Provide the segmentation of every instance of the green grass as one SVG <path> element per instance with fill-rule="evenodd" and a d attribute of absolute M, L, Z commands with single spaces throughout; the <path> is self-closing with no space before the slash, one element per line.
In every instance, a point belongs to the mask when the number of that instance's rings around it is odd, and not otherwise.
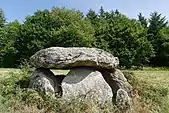
<path fill-rule="evenodd" d="M 13 68 L 0 68 L 0 79 L 5 76 L 6 76 L 10 73 L 18 73 L 22 70 L 14 68 Z M 58 70 L 52 69 L 54 70 L 50 70 L 56 75 L 66 74 L 70 71 L 68 70 Z"/>
<path fill-rule="evenodd" d="M 8 77 L 8 75 L 10 72 L 14 73 L 18 73 L 19 71 L 19 69 L 15 69 L 7 68 L 0 68 L 0 79 L 2 79 L 4 77 Z"/>
<path fill-rule="evenodd" d="M 26 112 L 37 113 L 42 113 L 46 111 L 56 112 L 57 113 L 59 109 L 63 109 L 61 113 L 68 113 L 66 112 L 73 113 L 84 113 L 82 112 L 90 113 L 94 113 L 98 110 L 99 110 L 104 113 L 110 113 L 117 112 L 118 111 L 116 107 L 111 105 L 106 105 L 103 107 L 98 106 L 98 105 L 93 102 L 89 101 L 76 101 L 71 103 L 63 102 L 65 101 L 60 101 L 53 99 L 48 99 L 44 101 L 39 97 L 37 93 L 31 93 L 24 89 L 28 87 L 30 71 L 33 71 L 31 70 L 25 69 L 19 70 L 21 69 L 8 69 L 0 68 L 0 112 L 4 113 L 9 112 L 15 112 L 22 113 Z M 169 87 L 169 69 L 167 68 L 143 68 L 143 70 L 123 70 L 123 71 L 131 84 L 137 89 L 140 96 L 135 102 L 134 100 L 135 103 L 133 108 L 134 110 L 127 113 L 149 113 L 150 111 L 153 113 L 169 113 L 169 93 L 168 95 Z M 51 70 L 56 74 L 54 75 L 66 74 L 70 71 L 68 70 Z"/>
<path fill-rule="evenodd" d="M 158 71 L 160 70 L 156 71 L 148 71 L 142 70 L 144 71 L 133 71 L 133 72 L 140 81 L 145 81 L 154 86 L 160 86 L 169 88 L 169 71 Z"/>
<path fill-rule="evenodd" d="M 160 107 L 161 111 L 158 111 L 164 113 L 169 113 L 169 91 L 169 68 L 153 68 L 147 67 L 149 68 L 145 68 L 142 70 L 131 70 L 128 72 L 132 72 L 135 76 L 135 77 L 138 81 L 138 83 L 134 86 L 137 86 L 137 88 L 142 96 L 144 98 L 149 101 L 152 101 L 152 103 Z M 124 70 L 127 71 L 129 70 Z"/>

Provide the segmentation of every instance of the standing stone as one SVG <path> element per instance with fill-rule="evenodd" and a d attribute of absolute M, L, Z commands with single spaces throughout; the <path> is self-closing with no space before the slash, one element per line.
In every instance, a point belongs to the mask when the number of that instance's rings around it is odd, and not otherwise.
<path fill-rule="evenodd" d="M 60 96 L 62 92 L 61 87 L 61 83 L 63 79 L 66 76 L 61 75 L 60 77 L 59 75 L 57 76 L 54 75 L 53 72 L 50 71 L 50 69 L 43 68 L 39 68 L 35 70 L 30 78 L 30 82 L 29 87 L 37 91 L 42 95 L 55 94 L 60 94 Z"/>
<path fill-rule="evenodd" d="M 75 69 L 71 69 L 67 76 L 64 78 L 62 82 L 63 98 L 69 99 L 69 100 L 77 98 L 97 98 L 99 102 L 103 103 L 107 101 L 111 102 L 113 96 L 112 91 L 110 87 L 106 82 L 103 77 L 101 73 L 93 69 L 89 68 L 73 68 Z"/>
<path fill-rule="evenodd" d="M 101 72 L 104 78 L 111 88 L 113 92 L 113 101 L 115 102 L 116 97 L 117 93 L 117 91 L 120 89 L 124 89 L 122 90 L 126 91 L 129 95 L 133 89 L 132 87 L 128 82 L 124 75 L 119 69 L 115 69 L 113 73 L 111 73 L 105 70 L 101 70 Z"/>

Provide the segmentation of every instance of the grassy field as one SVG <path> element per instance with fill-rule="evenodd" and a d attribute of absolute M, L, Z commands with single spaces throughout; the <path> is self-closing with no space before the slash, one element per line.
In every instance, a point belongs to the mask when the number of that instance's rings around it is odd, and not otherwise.
<path fill-rule="evenodd" d="M 168 94 L 169 88 L 169 69 L 167 68 L 145 68 L 142 70 L 122 70 L 125 72 L 133 73 L 134 76 L 136 80 L 138 81 L 134 83 L 135 87 L 137 88 L 139 93 L 142 97 L 146 104 L 147 105 L 151 104 L 150 107 L 152 109 L 157 109 L 158 106 L 160 110 L 151 110 L 152 113 L 169 113 L 169 107 L 168 109 L 169 103 L 169 92 Z M 6 78 L 10 78 L 10 76 L 17 75 L 17 74 L 22 73 L 23 70 L 15 69 L 8 69 L 0 68 L 0 82 L 2 82 L 4 84 L 2 81 L 5 81 L 5 86 L 7 84 L 8 88 L 12 84 L 12 85 L 16 83 L 10 83 L 12 81 L 17 81 L 17 79 L 22 79 L 24 78 L 22 77 L 15 78 L 17 77 L 15 76 L 13 78 L 6 82 Z M 56 74 L 64 74 L 68 73 L 68 69 L 67 71 L 63 70 L 51 70 Z M 148 110 L 147 112 L 143 111 L 139 113 L 148 113 Z M 0 110 L 2 108 L 5 106 L 0 106 Z M 27 76 L 27 73 L 23 72 L 26 74 L 23 76 Z M 41 112 L 36 110 L 33 112 Z M 8 94 L 10 91 L 7 91 L 7 95 Z M 6 90 L 9 90 L 6 88 L 5 90 Z M 15 90 L 13 87 L 12 92 L 14 89 Z M 89 113 L 93 113 L 95 112 L 91 112 Z M 106 112 L 104 113 L 108 113 L 110 112 Z M 5 89 L 0 89 L 1 90 L 3 90 Z M 139 104 L 138 106 L 140 107 Z M 9 83 L 10 85 L 8 85 Z M 2 87 L 1 85 L 0 87 Z M 5 98 L 7 98 L 6 96 Z M 1 99 L 0 101 L 2 101 Z M 23 112 L 25 112 L 24 110 Z M 9 99 L 10 101 L 10 98 Z"/>
<path fill-rule="evenodd" d="M 143 81 L 145 81 L 153 85 L 154 86 L 160 86 L 169 88 L 169 69 L 167 68 L 145 68 L 142 70 L 124 70 L 126 71 L 133 72 L 136 78 L 137 76 L 138 80 Z M 11 73 L 18 73 L 21 71 L 18 69 L 4 68 L 0 68 L 0 79 L 4 77 L 8 77 L 8 74 Z M 52 70 L 56 75 L 63 74 L 67 74 L 68 72 L 68 70 Z"/>
<path fill-rule="evenodd" d="M 169 103 L 169 72 L 169 68 L 145 68 L 142 70 L 128 70 L 126 71 L 133 72 L 138 81 L 138 83 L 141 85 L 137 87 L 139 91 L 140 90 L 141 90 L 140 92 L 144 94 L 142 96 L 146 98 L 161 107 L 159 108 L 163 110 L 158 112 L 163 113 L 169 113 L 169 107 L 168 109 Z"/>

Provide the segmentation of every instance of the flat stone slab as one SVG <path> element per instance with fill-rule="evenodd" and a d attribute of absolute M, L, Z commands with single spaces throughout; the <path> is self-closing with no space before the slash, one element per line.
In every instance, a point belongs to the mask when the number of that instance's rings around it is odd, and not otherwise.
<path fill-rule="evenodd" d="M 78 47 L 70 47 L 66 48 L 62 47 L 53 47 L 45 49 L 44 49 L 37 52 L 32 56 L 30 57 L 30 61 L 31 65 L 37 68 L 44 67 L 42 68 L 47 68 L 66 69 L 70 69 L 76 67 L 88 67 L 106 69 L 110 69 L 108 70 L 114 69 L 119 65 L 119 61 L 117 57 L 115 57 L 111 54 L 101 49 L 94 48 Z"/>

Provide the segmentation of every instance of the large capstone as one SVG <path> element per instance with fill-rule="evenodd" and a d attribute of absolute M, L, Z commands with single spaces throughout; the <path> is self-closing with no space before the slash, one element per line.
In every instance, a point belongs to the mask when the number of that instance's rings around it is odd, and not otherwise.
<path fill-rule="evenodd" d="M 47 68 L 66 69 L 70 69 L 74 67 L 82 67 L 80 66 L 86 67 L 90 67 L 98 69 L 100 69 L 98 68 L 111 70 L 115 69 L 118 66 L 119 62 L 118 58 L 113 56 L 113 55 L 103 50 L 95 48 L 77 47 L 70 47 L 66 48 L 60 47 L 53 47 L 45 49 L 44 49 L 37 52 L 30 58 L 30 62 L 34 67 L 38 68 L 42 67 Z"/>
<path fill-rule="evenodd" d="M 95 70 L 91 68 L 74 68 L 76 69 L 71 69 L 67 76 L 63 79 L 61 86 L 62 86 L 63 93 L 62 97 L 67 99 L 69 100 L 79 98 L 92 99 L 90 98 L 96 99 L 100 102 L 102 103 L 107 102 L 112 102 L 113 93 L 112 92 L 111 87 L 107 84 L 102 75 L 100 72 Z"/>
<path fill-rule="evenodd" d="M 37 91 L 42 95 L 54 94 L 60 96 L 61 96 L 62 93 L 61 84 L 62 81 L 65 76 L 64 75 L 60 75 L 56 76 L 48 69 L 44 68 L 40 68 L 36 69 L 33 73 L 30 78 L 30 82 L 29 87 Z"/>

